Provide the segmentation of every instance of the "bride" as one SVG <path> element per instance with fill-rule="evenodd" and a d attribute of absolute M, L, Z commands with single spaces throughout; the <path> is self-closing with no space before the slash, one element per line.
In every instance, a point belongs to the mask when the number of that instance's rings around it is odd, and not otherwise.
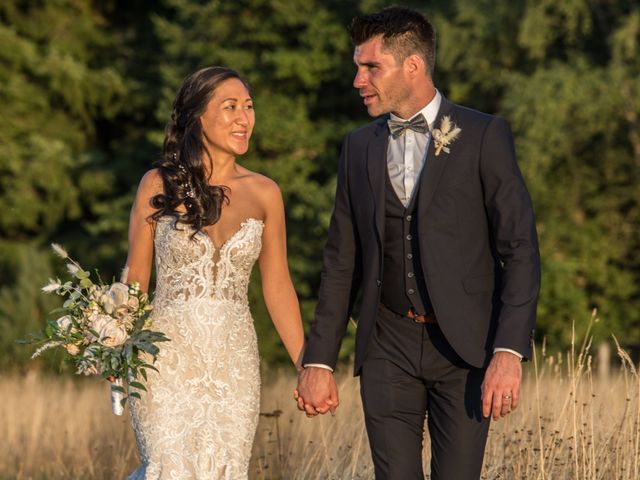
<path fill-rule="evenodd" d="M 260 378 L 256 336 L 246 294 L 253 262 L 259 262 L 264 298 L 271 318 L 294 364 L 298 367 L 304 340 L 298 302 L 287 268 L 285 218 L 281 193 L 275 182 L 236 163 L 236 156 L 246 153 L 256 118 L 248 85 L 234 70 L 209 66 L 187 77 L 177 94 L 165 139 L 162 159 L 141 180 L 131 213 L 129 231 L 128 282 L 137 281 L 147 292 L 155 249 L 156 279 L 152 329 L 163 331 L 171 341 L 162 344 L 155 366 L 159 372 L 150 371 L 141 399 L 131 399 L 131 414 L 142 464 L 129 479 L 247 479 L 253 439 L 258 422 Z"/>

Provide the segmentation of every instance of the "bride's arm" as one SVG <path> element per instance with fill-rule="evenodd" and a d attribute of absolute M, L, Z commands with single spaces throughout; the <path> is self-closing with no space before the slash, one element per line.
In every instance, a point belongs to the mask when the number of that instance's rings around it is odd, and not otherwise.
<path fill-rule="evenodd" d="M 126 264 L 128 271 L 126 282 L 130 283 L 135 281 L 139 282 L 141 289 L 146 292 L 148 291 L 154 250 L 154 222 L 148 217 L 155 211 L 149 202 L 153 196 L 162 192 L 162 180 L 157 170 L 153 169 L 146 173 L 139 184 L 134 203 L 130 215 L 128 235 L 128 254 Z"/>
<path fill-rule="evenodd" d="M 286 241 L 286 233 L 284 207 L 281 193 L 276 183 L 268 180 L 268 184 L 262 189 L 266 213 L 265 218 L 265 225 L 262 237 L 262 249 L 259 261 L 264 299 L 268 310 L 276 329 L 297 369 L 300 369 L 304 340 L 304 336 L 298 299 L 290 277 L 287 260 Z"/>

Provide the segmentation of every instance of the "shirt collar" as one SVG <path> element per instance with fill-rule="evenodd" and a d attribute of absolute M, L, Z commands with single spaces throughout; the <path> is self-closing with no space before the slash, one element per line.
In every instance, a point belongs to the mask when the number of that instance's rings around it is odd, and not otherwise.
<path fill-rule="evenodd" d="M 442 96 L 436 88 L 436 94 L 428 104 L 413 116 L 408 120 L 410 120 L 419 114 L 422 113 L 424 117 L 430 126 L 434 123 L 438 113 L 442 100 Z M 404 121 L 406 120 L 397 116 L 390 112 L 390 119 L 398 121 Z"/>

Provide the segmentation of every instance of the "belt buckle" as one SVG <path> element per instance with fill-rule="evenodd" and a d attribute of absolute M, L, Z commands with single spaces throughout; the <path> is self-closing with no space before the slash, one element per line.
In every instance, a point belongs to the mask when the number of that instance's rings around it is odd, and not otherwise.
<path fill-rule="evenodd" d="M 423 324 L 426 323 L 426 319 L 424 315 L 416 315 L 414 310 L 412 306 L 407 313 L 407 317 L 413 321 L 415 323 Z"/>
<path fill-rule="evenodd" d="M 436 324 L 437 322 L 434 314 L 430 313 L 423 315 L 416 315 L 414 310 L 412 306 L 409 310 L 406 316 L 410 319 L 416 323 L 423 324 Z"/>

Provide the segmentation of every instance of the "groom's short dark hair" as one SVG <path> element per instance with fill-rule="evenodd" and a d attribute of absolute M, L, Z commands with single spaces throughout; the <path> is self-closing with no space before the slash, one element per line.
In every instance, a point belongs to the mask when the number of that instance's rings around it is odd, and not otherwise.
<path fill-rule="evenodd" d="M 390 51 L 398 63 L 402 62 L 410 55 L 415 53 L 421 56 L 429 73 L 433 74 L 435 63 L 436 37 L 434 28 L 425 16 L 419 12 L 408 8 L 392 6 L 373 14 L 355 17 L 348 28 L 353 43 L 356 47 L 377 36 L 382 36 L 382 43 L 384 48 Z"/>

